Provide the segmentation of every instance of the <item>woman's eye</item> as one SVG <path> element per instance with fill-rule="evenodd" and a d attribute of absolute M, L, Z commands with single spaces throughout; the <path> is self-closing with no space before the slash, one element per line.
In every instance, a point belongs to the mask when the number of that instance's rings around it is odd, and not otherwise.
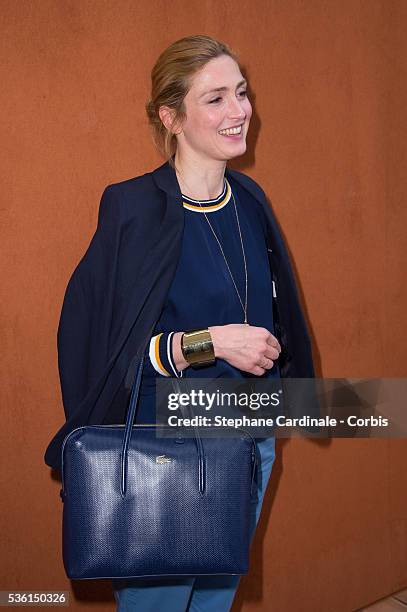
<path fill-rule="evenodd" d="M 239 95 L 246 96 L 247 92 L 245 89 L 243 92 L 242 90 L 239 94 Z"/>
<path fill-rule="evenodd" d="M 222 98 L 218 97 L 214 99 L 209 102 L 212 103 L 216 102 Z"/>

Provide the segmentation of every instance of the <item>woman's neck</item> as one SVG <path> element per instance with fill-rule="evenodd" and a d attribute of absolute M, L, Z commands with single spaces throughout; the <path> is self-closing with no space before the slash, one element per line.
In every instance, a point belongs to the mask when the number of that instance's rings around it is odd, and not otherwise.
<path fill-rule="evenodd" d="M 214 160 L 204 163 L 198 159 L 182 157 L 177 151 L 175 158 L 176 173 L 181 193 L 193 199 L 206 200 L 216 198 L 222 191 L 224 187 L 224 178 L 226 162 Z"/>

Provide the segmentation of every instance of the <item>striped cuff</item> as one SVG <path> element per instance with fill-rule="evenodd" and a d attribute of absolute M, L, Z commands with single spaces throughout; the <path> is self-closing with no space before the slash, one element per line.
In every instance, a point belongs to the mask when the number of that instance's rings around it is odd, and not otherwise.
<path fill-rule="evenodd" d="M 168 377 L 172 376 L 181 377 L 183 376 L 183 372 L 176 369 L 172 353 L 172 337 L 175 332 L 169 332 L 161 333 L 152 337 L 150 341 L 149 350 L 149 355 L 150 361 L 155 370 L 160 374 Z"/>

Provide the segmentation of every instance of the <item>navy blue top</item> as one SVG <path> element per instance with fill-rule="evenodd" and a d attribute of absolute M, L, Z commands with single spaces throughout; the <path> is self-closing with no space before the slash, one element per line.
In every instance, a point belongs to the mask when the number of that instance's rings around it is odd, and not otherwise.
<path fill-rule="evenodd" d="M 154 330 L 154 337 L 147 348 L 140 393 L 141 399 L 136 416 L 136 423 L 155 423 L 155 379 L 161 376 L 181 376 L 185 378 L 250 377 L 255 375 L 237 369 L 224 360 L 217 357 L 215 364 L 197 369 L 188 367 L 180 373 L 175 369 L 171 349 L 171 337 L 173 333 L 190 329 L 244 322 L 244 313 L 222 253 L 205 216 L 205 212 L 221 244 L 243 303 L 245 302 L 245 276 L 243 256 L 233 197 L 236 203 L 245 253 L 248 277 L 248 295 L 247 318 L 250 325 L 264 327 L 274 334 L 273 321 L 273 287 L 265 238 L 266 220 L 262 209 L 254 198 L 236 182 L 225 179 L 223 191 L 218 197 L 210 200 L 195 200 L 183 195 L 185 222 L 181 253 L 176 272 L 159 319 Z M 258 378 L 279 377 L 278 364 L 274 363 L 273 367 Z"/>

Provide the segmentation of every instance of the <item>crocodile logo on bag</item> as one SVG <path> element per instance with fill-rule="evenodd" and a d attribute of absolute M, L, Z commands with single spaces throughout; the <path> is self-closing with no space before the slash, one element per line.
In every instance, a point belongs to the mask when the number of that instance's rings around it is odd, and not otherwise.
<path fill-rule="evenodd" d="M 156 462 L 157 464 L 161 464 L 168 463 L 172 461 L 171 458 L 167 457 L 164 455 L 159 455 L 161 456 L 156 456 Z"/>

